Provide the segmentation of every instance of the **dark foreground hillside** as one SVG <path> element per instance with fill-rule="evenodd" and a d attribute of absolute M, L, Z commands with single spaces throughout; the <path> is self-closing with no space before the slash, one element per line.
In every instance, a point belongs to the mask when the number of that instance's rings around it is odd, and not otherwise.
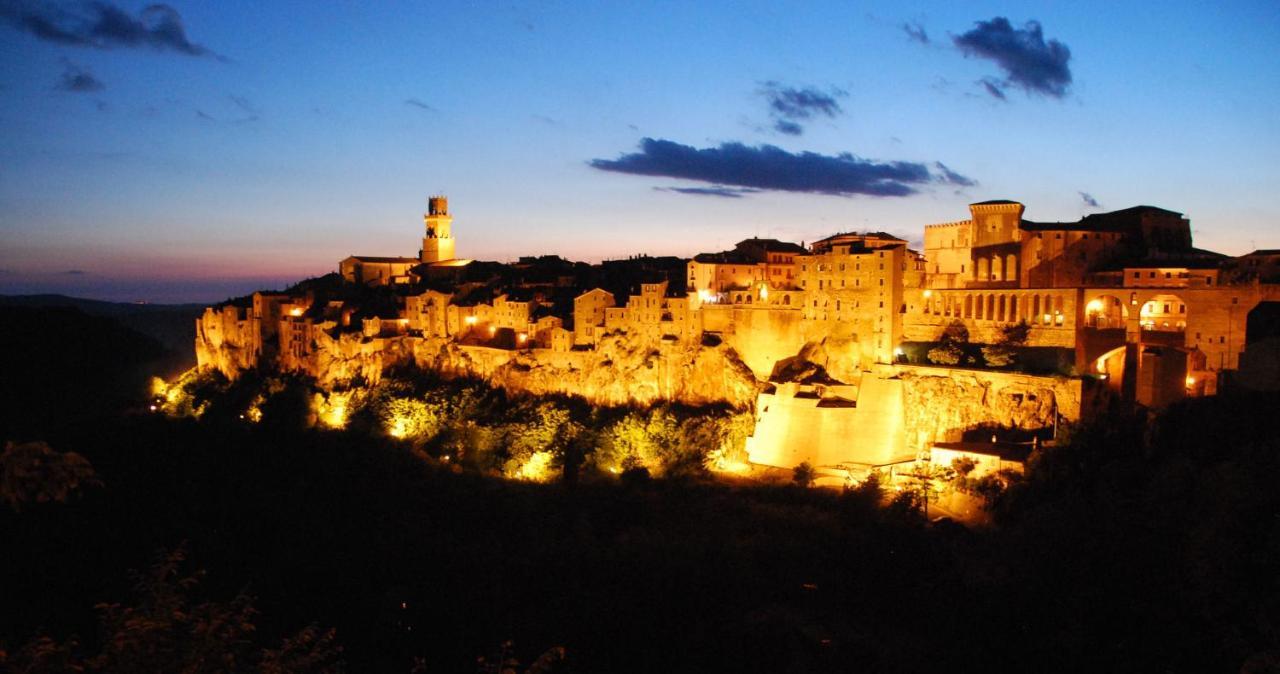
<path fill-rule="evenodd" d="M 270 645 L 310 624 L 335 628 L 349 671 L 477 671 L 476 660 L 509 640 L 523 665 L 554 646 L 567 649 L 560 672 L 762 671 L 1066 671 L 1271 672 L 1280 660 L 1280 458 L 1280 400 L 1272 396 L 1192 400 L 1171 409 L 1148 431 L 1141 418 L 1118 412 L 1103 424 L 1075 430 L 1071 446 L 1044 451 L 1027 480 L 997 502 L 997 526 L 981 531 L 924 523 L 912 510 L 883 506 L 871 493 L 725 484 L 690 476 L 677 480 L 609 479 L 535 485 L 463 472 L 390 440 L 349 432 L 302 431 L 226 420 L 198 422 L 140 414 L 41 427 L 54 450 L 79 452 L 92 463 L 102 482 L 67 503 L 30 503 L 17 512 L 0 501 L 1 648 L 12 654 L 38 633 L 60 642 L 78 634 L 80 650 L 95 652 L 102 639 L 95 604 L 133 601 L 131 569 L 146 569 L 160 552 L 183 548 L 188 569 L 207 572 L 193 598 L 227 603 L 242 589 L 256 597 L 258 642 Z"/>

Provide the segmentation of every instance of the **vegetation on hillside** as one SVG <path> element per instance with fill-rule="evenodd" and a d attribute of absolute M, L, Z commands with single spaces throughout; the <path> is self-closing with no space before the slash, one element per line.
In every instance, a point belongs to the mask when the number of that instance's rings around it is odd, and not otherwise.
<path fill-rule="evenodd" d="M 24 421 L 0 412 L 0 428 L 25 427 L 47 444 L 18 453 L 56 460 L 73 452 L 94 471 L 63 498 L 23 499 L 21 508 L 0 507 L 0 597 L 0 667 L 15 671 L 86 671 L 106 653 L 129 653 L 129 671 L 179 671 L 190 663 L 170 657 L 198 643 L 202 652 L 239 663 L 218 671 L 324 672 L 344 661 L 350 671 L 465 672 L 552 667 L 564 672 L 777 671 L 1274 671 L 1280 658 L 1280 491 L 1272 486 L 1280 465 L 1280 397 L 1232 394 L 1185 401 L 1155 417 L 1116 407 L 1097 424 L 1072 428 L 1070 442 L 1035 453 L 1025 480 L 992 497 L 995 524 L 984 529 L 924 520 L 908 498 L 885 499 L 876 480 L 848 490 L 810 489 L 803 470 L 793 483 L 762 485 L 704 478 L 701 470 L 681 470 L 682 446 L 707 447 L 731 435 L 732 417 L 701 427 L 691 409 L 591 410 L 572 400 L 517 398 L 462 382 L 442 383 L 399 376 L 348 399 L 343 428 L 326 428 L 304 381 L 186 382 L 192 416 L 92 411 Z M 558 479 L 544 483 L 503 477 L 547 451 L 559 459 Z M 150 568 L 176 550 L 187 556 L 150 595 L 129 571 Z M 251 606 L 252 630 L 199 631 L 198 616 L 215 616 L 228 626 Z M 273 670 L 262 665 L 289 646 L 317 657 Z M 32 649 L 67 659 L 29 667 Z M 66 398 L 91 409 L 111 401 Z M 617 461 L 623 480 L 597 467 Z M 0 474 L 0 485 L 23 484 L 23 478 Z M 155 647 L 119 650 L 120 640 Z M 199 585 L 179 581 L 203 569 Z M 256 405 L 260 419 L 242 419 Z"/>

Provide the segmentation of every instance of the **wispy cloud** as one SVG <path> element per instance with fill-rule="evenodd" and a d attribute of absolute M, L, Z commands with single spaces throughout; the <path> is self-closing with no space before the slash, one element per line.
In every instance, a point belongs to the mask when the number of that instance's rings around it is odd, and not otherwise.
<path fill-rule="evenodd" d="M 235 106 L 247 115 L 256 119 L 260 114 L 255 105 L 245 97 L 233 95 L 227 96 Z"/>
<path fill-rule="evenodd" d="M 797 136 L 803 133 L 803 124 L 817 117 L 834 118 L 844 112 L 837 99 L 847 95 L 845 91 L 835 88 L 825 91 L 812 86 L 802 87 L 785 86 L 775 81 L 768 81 L 761 84 L 759 92 L 767 101 L 770 115 L 774 121 L 773 129 L 783 134 Z"/>
<path fill-rule="evenodd" d="M 434 112 L 435 108 L 421 100 L 417 98 L 409 98 L 404 100 L 404 104 L 413 107 L 418 108 L 425 111 Z"/>
<path fill-rule="evenodd" d="M 1035 20 L 1028 21 L 1023 28 L 1014 28 L 1006 17 L 995 17 L 989 21 L 977 21 L 973 29 L 951 39 L 966 56 L 975 56 L 993 61 L 1004 73 L 1004 80 L 985 79 L 980 82 L 990 94 L 1001 99 L 1005 98 L 1004 88 L 1016 86 L 1028 92 L 1059 98 L 1066 96 L 1073 79 L 1069 64 L 1071 53 L 1069 48 L 1060 41 L 1052 39 L 1045 41 L 1041 24 Z"/>
<path fill-rule="evenodd" d="M 935 162 L 935 166 L 939 172 L 939 182 L 950 184 L 963 187 L 970 187 L 978 185 L 977 181 L 955 172 L 941 162 Z"/>
<path fill-rule="evenodd" d="M 759 193 L 760 189 L 731 187 L 720 185 L 714 185 L 709 187 L 677 187 L 673 186 L 652 188 L 656 191 L 670 192 L 689 195 L 722 197 L 723 198 L 740 198 L 746 194 Z"/>
<path fill-rule="evenodd" d="M 56 88 L 63 91 L 82 93 L 101 91 L 106 88 L 104 84 L 85 68 L 77 65 L 68 60 L 63 60 L 64 71 Z"/>
<path fill-rule="evenodd" d="M 88 272 L 78 269 L 72 269 L 59 272 L 63 275 L 79 276 L 86 275 Z"/>
<path fill-rule="evenodd" d="M 1086 206 L 1093 208 L 1102 208 L 1100 204 L 1091 194 L 1081 191 L 1078 193 Z"/>
<path fill-rule="evenodd" d="M 638 152 L 623 155 L 614 160 L 596 159 L 589 162 L 590 166 L 599 170 L 636 175 L 657 176 L 706 182 L 710 186 L 702 189 L 718 190 L 726 187 L 839 195 L 904 196 L 915 194 L 921 187 L 936 183 L 963 185 L 973 184 L 971 179 L 951 171 L 935 174 L 927 164 L 903 161 L 873 161 L 850 154 L 826 155 L 809 152 L 792 153 L 771 145 L 754 147 L 734 142 L 722 144 L 718 147 L 700 149 L 667 140 L 643 138 Z"/>
<path fill-rule="evenodd" d="M 1007 101 L 1007 97 L 1001 86 L 1000 82 L 991 78 L 984 78 L 978 82 L 990 96 L 1001 101 Z"/>
<path fill-rule="evenodd" d="M 931 41 L 924 27 L 919 22 L 905 22 L 900 26 L 909 39 L 918 43 L 928 45 Z"/>
<path fill-rule="evenodd" d="M 214 52 L 188 38 L 179 13 L 167 4 L 148 5 L 135 16 L 109 2 L 90 2 L 72 7 L 41 0 L 0 0 L 0 20 L 18 30 L 26 32 L 41 40 L 65 45 L 98 49 L 147 47 L 195 56 L 210 56 L 221 58 Z"/>

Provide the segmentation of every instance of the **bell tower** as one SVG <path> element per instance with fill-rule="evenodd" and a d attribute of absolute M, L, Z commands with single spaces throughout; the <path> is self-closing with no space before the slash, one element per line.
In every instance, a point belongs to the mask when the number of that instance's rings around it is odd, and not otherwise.
<path fill-rule="evenodd" d="M 425 235 L 420 253 L 420 260 L 424 263 L 430 263 L 455 259 L 455 242 L 451 232 L 452 217 L 448 214 L 447 196 L 431 196 L 428 201 L 428 211 L 424 215 Z"/>

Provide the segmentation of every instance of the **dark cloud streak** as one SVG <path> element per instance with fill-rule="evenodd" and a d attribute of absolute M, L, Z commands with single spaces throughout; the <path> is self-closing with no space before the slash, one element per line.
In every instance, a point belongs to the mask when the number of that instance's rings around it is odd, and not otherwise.
<path fill-rule="evenodd" d="M 413 107 L 421 109 L 425 111 L 433 112 L 436 110 L 432 106 L 417 98 L 404 99 L 404 104 Z"/>
<path fill-rule="evenodd" d="M 1081 191 L 1078 193 L 1086 206 L 1093 208 L 1101 208 L 1100 204 L 1091 194 Z"/>
<path fill-rule="evenodd" d="M 771 145 L 753 147 L 734 142 L 711 148 L 700 149 L 667 140 L 643 138 L 638 152 L 623 155 L 614 160 L 596 159 L 587 163 L 598 170 L 636 175 L 657 176 L 698 181 L 712 185 L 707 190 L 734 188 L 838 195 L 905 196 L 917 193 L 919 186 L 935 183 L 971 185 L 973 180 L 948 170 L 936 176 L 925 163 L 900 161 L 880 162 L 860 158 L 852 154 L 826 155 L 809 152 L 792 153 Z"/>
<path fill-rule="evenodd" d="M 742 198 L 743 195 L 757 193 L 762 190 L 747 188 L 737 188 L 720 185 L 715 185 L 710 187 L 654 187 L 654 191 L 672 192 L 681 194 L 703 196 L 712 196 L 724 198 Z"/>
<path fill-rule="evenodd" d="M 57 86 L 59 90 L 78 93 L 96 92 L 105 89 L 105 85 L 86 69 L 64 59 L 64 71 Z"/>
<path fill-rule="evenodd" d="M 1071 50 L 1057 39 L 1045 41 L 1041 25 L 1036 21 L 1028 21 L 1023 28 L 1014 28 L 1006 17 L 995 17 L 989 21 L 978 21 L 972 30 L 952 38 L 955 45 L 967 56 L 975 56 L 993 61 L 1004 71 L 1005 77 L 1001 85 L 994 85 L 986 80 L 982 82 L 989 93 L 998 98 L 1004 98 L 1003 88 L 1007 86 L 1019 86 L 1029 93 L 1036 93 L 1056 98 L 1065 97 L 1073 80 L 1069 65 Z"/>
<path fill-rule="evenodd" d="M 812 87 L 798 88 L 784 85 L 775 81 L 768 81 L 761 84 L 759 92 L 768 102 L 769 112 L 774 121 L 774 130 L 787 135 L 798 136 L 804 132 L 802 122 L 807 122 L 821 116 L 833 119 L 844 112 L 837 99 L 848 94 L 842 90 L 834 88 L 828 92 Z"/>
<path fill-rule="evenodd" d="M 115 5 L 105 2 L 85 3 L 73 10 L 53 3 L 39 0 L 0 0 L 0 19 L 14 28 L 31 34 L 41 40 L 65 45 L 100 49 L 149 47 L 162 51 L 171 51 L 194 56 L 222 57 L 203 46 L 189 40 L 178 12 L 166 4 L 153 4 L 146 7 L 135 17 Z"/>
<path fill-rule="evenodd" d="M 916 22 L 907 22 L 902 24 L 901 28 L 910 40 L 926 45 L 930 44 L 931 41 L 926 31 L 920 23 Z"/>

